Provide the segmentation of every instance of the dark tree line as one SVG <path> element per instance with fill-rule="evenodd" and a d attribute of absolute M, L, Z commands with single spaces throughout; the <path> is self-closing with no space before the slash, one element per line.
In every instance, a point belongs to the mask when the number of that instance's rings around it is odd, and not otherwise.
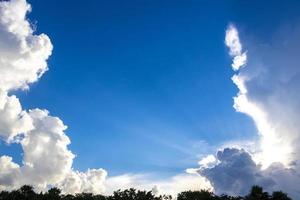
<path fill-rule="evenodd" d="M 0 200 L 172 200 L 171 196 L 164 195 L 160 196 L 156 196 L 150 191 L 142 191 L 131 188 L 132 189 L 121 190 L 115 191 L 112 195 L 108 196 L 100 195 L 94 195 L 90 193 L 81 193 L 73 195 L 66 195 L 62 194 L 58 188 L 50 188 L 47 192 L 43 193 L 35 193 L 33 186 L 24 185 L 20 189 L 11 191 L 0 191 Z M 250 191 L 249 194 L 243 197 L 239 196 L 234 196 L 222 195 L 218 196 L 211 192 L 205 190 L 195 191 L 188 191 L 182 192 L 177 195 L 177 200 L 293 200 L 281 191 L 277 191 L 270 194 L 264 191 L 261 187 L 257 186 L 253 186 Z"/>

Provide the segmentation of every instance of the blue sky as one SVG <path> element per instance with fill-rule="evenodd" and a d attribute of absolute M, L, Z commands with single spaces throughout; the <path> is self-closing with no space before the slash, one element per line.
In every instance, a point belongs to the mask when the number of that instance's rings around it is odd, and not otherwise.
<path fill-rule="evenodd" d="M 81 1 L 45 1 L 31 0 L 33 11 L 29 16 L 32 22 L 38 24 L 37 33 L 46 32 L 54 46 L 54 50 L 48 62 L 49 70 L 38 82 L 33 84 L 28 92 L 16 92 L 25 109 L 39 107 L 48 109 L 52 115 L 60 117 L 68 127 L 67 134 L 71 139 L 70 149 L 78 156 L 74 161 L 74 168 L 81 170 L 100 166 L 108 170 L 110 175 L 126 173 L 149 172 L 167 176 L 182 172 L 187 168 L 196 165 L 201 156 L 215 151 L 215 147 L 226 141 L 235 140 L 246 140 L 257 136 L 255 127 L 251 119 L 234 111 L 232 98 L 239 91 L 230 79 L 233 73 L 230 67 L 231 62 L 224 44 L 224 33 L 228 24 L 233 22 L 241 27 L 241 38 L 246 29 L 268 41 L 267 32 L 276 29 L 284 21 L 297 18 L 297 11 L 300 5 L 296 1 L 288 7 L 281 5 L 279 1 L 270 2 L 266 1 L 237 1 L 192 1 L 188 2 L 178 1 L 99 1 L 95 0 Z M 0 149 L 5 154 L 12 155 L 20 164 L 22 151 L 18 145 L 7 146 L 3 144 Z"/>

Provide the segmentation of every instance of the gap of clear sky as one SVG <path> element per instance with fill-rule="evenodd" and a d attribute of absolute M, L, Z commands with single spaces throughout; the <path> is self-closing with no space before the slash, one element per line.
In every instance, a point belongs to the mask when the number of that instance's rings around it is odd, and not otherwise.
<path fill-rule="evenodd" d="M 71 140 L 70 149 L 78 156 L 74 162 L 74 168 L 81 170 L 102 167 L 108 170 L 110 175 L 125 173 L 149 172 L 167 175 L 182 172 L 185 168 L 195 166 L 202 155 L 214 152 L 216 147 L 224 142 L 232 140 L 245 140 L 256 137 L 256 131 L 252 122 L 248 117 L 234 111 L 232 97 L 236 95 L 237 91 L 230 78 L 233 73 L 230 67 L 231 62 L 224 44 L 224 31 L 231 21 L 241 28 L 241 40 L 244 30 L 249 30 L 267 41 L 268 33 L 287 20 L 298 20 L 299 1 L 294 1 L 290 7 L 286 7 L 278 1 L 205 1 L 113 0 L 109 1 L 89 0 L 84 1 L 58 0 L 28 0 L 34 10 L 29 15 L 31 22 L 37 25 L 37 33 L 44 32 L 49 36 L 54 46 L 54 51 L 49 60 L 49 71 L 26 92 L 17 92 L 25 109 L 38 107 L 48 109 L 52 115 L 60 117 L 68 127 L 66 132 Z M 14 143 L 11 148 L 1 142 L 0 148 L 1 152 L 13 156 L 16 162 L 21 162 L 21 148 Z"/>

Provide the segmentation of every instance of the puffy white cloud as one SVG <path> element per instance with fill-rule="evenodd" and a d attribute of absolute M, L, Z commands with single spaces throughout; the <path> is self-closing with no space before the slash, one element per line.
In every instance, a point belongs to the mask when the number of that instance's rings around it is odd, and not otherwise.
<path fill-rule="evenodd" d="M 69 138 L 65 135 L 64 130 L 67 128 L 59 118 L 50 116 L 46 110 L 35 109 L 29 111 L 28 114 L 33 123 L 33 129 L 25 133 L 22 139 L 18 141 L 21 145 L 23 150 L 23 165 L 20 166 L 12 162 L 12 157 L 2 156 L 0 160 L 0 189 L 8 189 L 8 190 L 17 188 L 24 184 L 30 184 L 35 186 L 37 190 L 46 190 L 50 185 L 60 187 L 66 193 L 87 192 L 100 193 L 104 191 L 103 183 L 106 177 L 106 171 L 102 169 L 90 169 L 85 173 L 72 170 L 72 166 L 74 155 L 67 147 L 70 142 Z"/>
<path fill-rule="evenodd" d="M 1 1 L 0 6 L 0 88 L 6 91 L 9 90 L 21 88 L 28 88 L 28 84 L 37 81 L 40 76 L 47 70 L 47 58 L 51 55 L 52 49 L 52 45 L 48 36 L 44 34 L 34 35 L 32 27 L 26 18 L 27 12 L 31 10 L 30 5 L 24 0 L 12 0 L 10 1 Z"/>
<path fill-rule="evenodd" d="M 47 60 L 52 51 L 52 45 L 47 35 L 43 34 L 35 35 L 32 27 L 26 17 L 26 14 L 31 10 L 31 6 L 24 0 L 0 1 L 0 137 L 7 142 L 11 143 L 14 142 L 21 144 L 23 151 L 23 165 L 21 166 L 13 162 L 12 157 L 4 156 L 0 156 L 0 190 L 6 189 L 9 190 L 19 187 L 24 184 L 30 184 L 34 186 L 39 190 L 44 190 L 51 186 L 61 186 L 65 192 L 90 192 L 99 193 L 103 191 L 103 183 L 107 173 L 102 169 L 91 169 L 84 173 L 72 170 L 72 165 L 75 155 L 67 148 L 71 141 L 64 132 L 67 128 L 60 119 L 49 115 L 48 111 L 39 109 L 23 110 L 20 101 L 16 96 L 7 94 L 12 90 L 19 89 L 27 89 L 30 83 L 37 81 L 47 69 Z"/>
<path fill-rule="evenodd" d="M 17 97 L 15 96 L 9 96 L 8 97 L 7 92 L 0 90 L 0 137 L 8 142 L 12 142 L 12 141 L 18 134 L 26 132 L 34 128 L 33 127 L 32 120 L 26 111 L 23 111 L 20 103 Z"/>
<path fill-rule="evenodd" d="M 28 112 L 33 121 L 34 129 L 26 133 L 25 137 L 20 141 L 24 152 L 23 159 L 24 166 L 22 166 L 22 175 L 25 183 L 29 182 L 41 188 L 46 188 L 49 183 L 55 184 L 64 179 L 64 178 L 71 168 L 74 156 L 70 150 L 68 150 L 67 146 L 70 142 L 69 138 L 65 135 L 64 131 L 66 127 L 60 119 L 56 117 L 49 116 L 48 111 L 44 110 L 35 109 Z"/>
<path fill-rule="evenodd" d="M 107 174 L 106 170 L 100 169 L 88 169 L 87 172 L 83 173 L 78 171 L 71 171 L 66 177 L 63 181 L 58 184 L 58 187 L 61 188 L 63 193 L 77 193 L 82 192 L 93 193 L 97 194 L 105 192 L 105 188 L 104 184 Z"/>
<path fill-rule="evenodd" d="M 240 42 L 238 31 L 236 29 L 233 25 L 230 25 L 226 31 L 225 42 L 226 44 L 229 48 L 230 52 L 229 52 L 230 54 L 233 58 L 232 68 L 235 70 L 239 70 L 240 68 L 246 64 L 247 60 L 247 56 L 246 52 L 242 52 L 242 45 Z"/>
<path fill-rule="evenodd" d="M 11 157 L 7 156 L 1 156 L 0 159 L 0 183 L 4 183 L 4 185 L 0 184 L 0 190 L 9 189 L 13 189 L 16 184 L 19 184 L 17 183 L 16 183 L 20 174 L 20 172 L 19 165 L 13 162 Z"/>

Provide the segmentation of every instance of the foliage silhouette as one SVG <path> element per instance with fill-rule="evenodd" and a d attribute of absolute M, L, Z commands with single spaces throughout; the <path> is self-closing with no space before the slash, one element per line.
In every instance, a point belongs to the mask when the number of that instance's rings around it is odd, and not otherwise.
<path fill-rule="evenodd" d="M 172 197 L 168 195 L 161 195 L 159 196 L 155 195 L 150 191 L 143 191 L 132 188 L 124 190 L 119 190 L 115 191 L 112 195 L 108 196 L 100 195 L 95 195 L 91 193 L 81 193 L 73 195 L 69 194 L 62 194 L 60 189 L 54 187 L 50 189 L 44 193 L 36 193 L 33 187 L 28 185 L 23 185 L 20 189 L 11 191 L 0 191 L 0 200 L 172 200 Z M 268 192 L 263 191 L 263 188 L 258 186 L 253 186 L 250 191 L 249 194 L 244 197 L 237 196 L 221 195 L 220 196 L 206 190 L 194 191 L 188 191 L 182 192 L 177 195 L 177 200 L 292 200 L 287 194 L 280 191 L 274 191 L 271 196 Z"/>
<path fill-rule="evenodd" d="M 262 187 L 256 185 L 252 187 L 249 195 L 246 196 L 245 200 L 269 200 L 270 198 L 269 194 L 266 192 L 264 192 Z"/>
<path fill-rule="evenodd" d="M 200 190 L 202 191 L 188 191 L 182 192 L 177 195 L 177 200 L 212 200 L 216 199 L 216 196 L 211 192 L 204 190 Z"/>
<path fill-rule="evenodd" d="M 272 200 L 292 200 L 287 194 L 282 192 L 283 191 L 277 191 L 273 192 L 271 199 Z"/>

